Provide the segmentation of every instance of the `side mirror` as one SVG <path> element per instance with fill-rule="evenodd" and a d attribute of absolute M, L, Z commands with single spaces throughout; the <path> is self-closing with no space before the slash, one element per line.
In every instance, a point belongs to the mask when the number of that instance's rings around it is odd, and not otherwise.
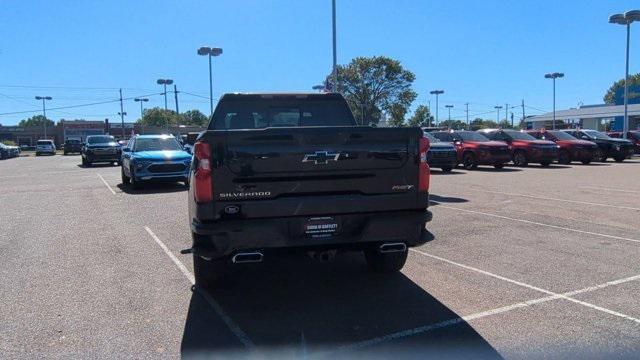
<path fill-rule="evenodd" d="M 580 138 L 584 140 L 590 140 L 590 139 L 589 137 L 585 135 L 581 135 Z"/>

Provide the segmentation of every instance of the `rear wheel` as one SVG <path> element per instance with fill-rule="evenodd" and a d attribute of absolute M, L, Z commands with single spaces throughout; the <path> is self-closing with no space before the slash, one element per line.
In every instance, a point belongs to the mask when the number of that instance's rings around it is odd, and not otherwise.
<path fill-rule="evenodd" d="M 129 177 L 126 176 L 123 168 L 121 168 L 121 183 L 125 185 L 126 185 L 130 183 L 130 181 Z"/>
<path fill-rule="evenodd" d="M 135 179 L 135 176 L 133 170 L 130 170 L 130 183 L 132 188 L 136 190 L 140 189 L 142 186 L 141 182 Z"/>
<path fill-rule="evenodd" d="M 626 159 L 625 158 L 624 156 L 618 156 L 614 157 L 614 160 L 617 162 L 622 162 Z"/>
<path fill-rule="evenodd" d="M 452 171 L 453 167 L 451 166 L 446 166 L 441 168 L 442 172 L 443 172 L 447 173 Z M 188 184 L 187 182 L 184 183 Z"/>
<path fill-rule="evenodd" d="M 587 165 L 591 163 L 591 160 L 582 160 L 581 163 L 585 165 Z"/>
<path fill-rule="evenodd" d="M 463 155 L 463 167 L 467 170 L 473 170 L 477 168 L 478 164 L 475 155 L 472 153 L 468 152 Z"/>
<path fill-rule="evenodd" d="M 602 149 L 599 148 L 595 151 L 593 159 L 600 162 L 605 162 L 607 161 L 607 157 L 605 153 L 604 153 Z"/>
<path fill-rule="evenodd" d="M 561 150 L 558 156 L 558 163 L 563 164 L 570 164 L 572 160 L 571 158 L 571 154 L 566 150 Z"/>
<path fill-rule="evenodd" d="M 548 162 L 544 161 L 546 162 L 542 162 L 539 164 L 543 167 L 548 167 L 550 164 L 550 162 Z"/>
<path fill-rule="evenodd" d="M 193 256 L 195 282 L 196 286 L 206 289 L 214 288 L 227 271 L 228 267 L 225 260 L 206 260 L 196 255 Z"/>
<path fill-rule="evenodd" d="M 370 269 L 375 272 L 384 273 L 391 273 L 399 271 L 403 268 L 407 258 L 408 250 L 400 252 L 381 253 L 376 250 L 367 250 L 364 252 L 365 258 Z"/>
<path fill-rule="evenodd" d="M 514 165 L 521 167 L 526 167 L 528 164 L 528 160 L 524 151 L 518 151 L 514 154 L 514 158 L 513 161 Z"/>

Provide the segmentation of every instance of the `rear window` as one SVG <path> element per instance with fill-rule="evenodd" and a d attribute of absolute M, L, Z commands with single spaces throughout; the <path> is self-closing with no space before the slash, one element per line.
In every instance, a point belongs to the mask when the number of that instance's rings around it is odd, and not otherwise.
<path fill-rule="evenodd" d="M 52 145 L 52 141 L 48 140 L 38 140 L 37 143 L 37 145 Z"/>
<path fill-rule="evenodd" d="M 332 126 L 351 126 L 355 125 L 354 119 L 345 101 L 335 98 L 321 99 L 323 98 L 279 99 L 250 97 L 245 99 L 222 100 L 216 109 L 209 129 L 260 129 L 270 127 Z"/>
<path fill-rule="evenodd" d="M 92 136 L 87 138 L 87 143 L 90 144 L 99 144 L 115 142 L 115 140 L 113 136 Z"/>
<path fill-rule="evenodd" d="M 452 142 L 454 141 L 453 137 L 450 133 L 444 132 L 433 132 L 432 135 L 442 141 L 447 142 Z"/>
<path fill-rule="evenodd" d="M 485 142 L 491 141 L 487 138 L 487 137 L 479 133 L 471 131 L 461 131 L 457 133 L 458 138 L 459 137 L 464 141 Z"/>

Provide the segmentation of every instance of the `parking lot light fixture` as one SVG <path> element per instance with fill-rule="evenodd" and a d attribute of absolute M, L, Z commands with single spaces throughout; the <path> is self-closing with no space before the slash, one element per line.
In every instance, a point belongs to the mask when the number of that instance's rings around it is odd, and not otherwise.
<path fill-rule="evenodd" d="M 558 78 L 563 78 L 565 73 L 561 73 L 555 72 L 553 73 L 546 73 L 544 77 L 548 79 L 552 79 L 553 81 L 553 118 L 552 129 L 555 130 L 556 128 L 556 93 L 555 80 Z"/>
<path fill-rule="evenodd" d="M 169 85 L 173 84 L 173 80 L 171 79 L 158 79 L 157 82 L 157 84 L 165 86 L 164 87 L 164 93 L 163 91 L 164 99 L 165 110 L 168 110 L 167 103 L 167 85 Z"/>
<path fill-rule="evenodd" d="M 444 93 L 444 90 L 434 90 L 429 92 L 431 93 L 429 94 L 436 95 L 436 127 L 439 123 L 438 112 L 438 99 L 439 95 Z"/>
<path fill-rule="evenodd" d="M 150 100 L 147 98 L 135 98 L 134 101 L 140 103 L 140 107 L 141 121 L 142 121 L 144 114 L 143 104 L 144 102 L 148 102 Z"/>
<path fill-rule="evenodd" d="M 623 14 L 614 14 L 609 17 L 609 23 L 626 26 L 626 46 L 625 69 L 624 96 L 624 107 L 623 130 L 623 138 L 627 139 L 629 129 L 628 116 L 628 90 L 629 68 L 629 58 L 630 36 L 630 27 L 633 22 L 640 21 L 640 10 L 632 10 L 626 12 Z"/>
<path fill-rule="evenodd" d="M 210 115 L 214 114 L 213 113 L 213 106 L 212 83 L 212 57 L 219 56 L 223 53 L 223 49 L 215 47 L 200 47 L 197 52 L 199 56 L 208 56 L 209 70 L 210 106 Z"/>
<path fill-rule="evenodd" d="M 47 121 L 46 112 L 46 108 L 45 101 L 52 100 L 52 97 L 50 96 L 35 96 L 35 99 L 38 100 L 42 100 L 42 106 L 44 119 L 43 123 L 44 129 L 44 137 L 46 140 L 47 136 L 47 124 L 46 119 Z"/>
<path fill-rule="evenodd" d="M 451 119 L 451 109 L 455 106 L 451 105 L 445 105 L 445 106 L 448 110 L 448 120 L 450 123 Z M 448 125 L 451 126 L 451 124 Z"/>
<path fill-rule="evenodd" d="M 500 109 L 502 109 L 502 106 L 495 106 L 493 107 L 497 110 L 497 114 L 496 123 L 500 124 L 498 123 L 500 122 L 499 119 Z"/>
<path fill-rule="evenodd" d="M 317 91 L 321 93 L 325 88 L 325 86 L 323 85 L 314 85 L 312 88 L 312 89 Z"/>

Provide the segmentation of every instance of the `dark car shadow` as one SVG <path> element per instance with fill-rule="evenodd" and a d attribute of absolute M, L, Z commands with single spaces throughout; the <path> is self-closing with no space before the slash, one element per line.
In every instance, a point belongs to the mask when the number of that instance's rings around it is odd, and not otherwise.
<path fill-rule="evenodd" d="M 244 268 L 231 275 L 215 290 L 203 290 L 195 287 L 189 306 L 181 346 L 182 357 L 196 357 L 245 358 L 249 356 L 263 358 L 353 358 L 357 356 L 421 358 L 428 354 L 445 354 L 458 358 L 501 358 L 495 349 L 456 313 L 401 273 L 389 274 L 374 274 L 367 270 L 361 254 L 342 255 L 331 263 L 319 263 L 302 256 L 285 259 L 278 259 Z M 451 326 L 435 326 L 400 337 L 399 332 L 452 321 Z"/>
<path fill-rule="evenodd" d="M 571 164 L 574 165 L 591 167 L 605 166 L 609 166 L 612 164 L 608 163 L 596 162 L 591 162 L 587 164 L 584 164 L 575 162 Z"/>
<path fill-rule="evenodd" d="M 509 165 L 505 165 L 505 167 L 498 169 L 499 168 L 489 167 L 482 167 L 480 166 L 475 169 L 469 171 L 480 172 L 493 172 L 497 173 L 506 172 L 518 172 L 523 170 L 519 168 L 510 167 L 506 167 Z"/>
<path fill-rule="evenodd" d="M 176 192 L 187 191 L 189 188 L 181 183 L 173 182 L 145 182 L 140 189 L 133 189 L 132 185 L 127 185 L 120 183 L 116 186 L 123 192 L 127 194 L 134 195 L 140 195 L 158 193 L 171 193 Z"/>
<path fill-rule="evenodd" d="M 564 169 L 569 169 L 573 166 L 566 165 L 554 164 L 550 164 L 547 166 L 543 166 L 539 164 L 535 163 L 530 163 L 525 167 L 517 167 L 514 165 L 510 165 L 510 169 L 515 169 L 513 168 L 519 169 L 521 170 L 525 168 L 528 169 L 547 170 Z"/>
<path fill-rule="evenodd" d="M 465 172 L 455 171 L 457 170 L 452 170 L 448 172 L 443 171 L 440 169 L 439 169 L 436 171 L 434 171 L 434 167 L 430 169 L 430 174 L 433 175 L 463 175 L 464 173 Z"/>
<path fill-rule="evenodd" d="M 77 167 L 84 168 L 84 169 L 89 168 L 95 168 L 114 167 L 119 167 L 118 165 L 114 165 L 110 163 L 97 163 L 93 164 L 90 166 L 84 165 L 80 163 L 81 164 L 77 164 Z M 67 156 L 69 156 L 68 154 Z"/>
<path fill-rule="evenodd" d="M 432 205 L 436 205 L 439 203 L 464 203 L 468 202 L 468 200 L 463 198 L 451 197 L 441 196 L 434 194 L 429 194 L 429 198 L 430 202 L 436 202 Z"/>

